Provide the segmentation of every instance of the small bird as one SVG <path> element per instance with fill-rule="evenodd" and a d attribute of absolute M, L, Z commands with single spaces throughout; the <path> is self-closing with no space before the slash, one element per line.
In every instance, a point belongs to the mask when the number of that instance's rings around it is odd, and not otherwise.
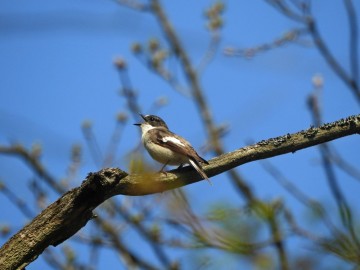
<path fill-rule="evenodd" d="M 210 180 L 203 170 L 200 163 L 210 164 L 206 160 L 199 156 L 188 141 L 170 131 L 166 123 L 160 117 L 153 115 L 140 115 L 145 122 L 138 124 L 134 124 L 134 125 L 140 126 L 142 134 L 142 141 L 146 149 L 152 158 L 164 165 L 161 170 L 162 172 L 166 165 L 179 165 L 179 169 L 185 164 L 189 164 L 200 174 L 202 178 L 207 180 L 211 184 Z"/>

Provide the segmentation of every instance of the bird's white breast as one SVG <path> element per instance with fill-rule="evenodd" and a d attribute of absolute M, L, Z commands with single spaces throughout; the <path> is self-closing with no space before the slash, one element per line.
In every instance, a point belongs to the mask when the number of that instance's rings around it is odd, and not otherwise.
<path fill-rule="evenodd" d="M 141 127 L 142 135 L 142 140 L 144 144 L 144 138 L 149 134 L 147 134 L 149 130 L 156 128 L 146 123 L 142 123 L 140 127 Z"/>

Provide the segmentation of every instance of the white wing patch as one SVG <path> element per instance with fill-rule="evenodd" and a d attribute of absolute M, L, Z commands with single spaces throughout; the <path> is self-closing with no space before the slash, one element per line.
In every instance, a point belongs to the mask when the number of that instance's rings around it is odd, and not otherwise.
<path fill-rule="evenodd" d="M 166 136 L 162 138 L 162 141 L 165 143 L 169 141 L 170 141 L 178 145 L 185 147 L 185 145 L 178 139 L 174 137 L 168 136 Z"/>

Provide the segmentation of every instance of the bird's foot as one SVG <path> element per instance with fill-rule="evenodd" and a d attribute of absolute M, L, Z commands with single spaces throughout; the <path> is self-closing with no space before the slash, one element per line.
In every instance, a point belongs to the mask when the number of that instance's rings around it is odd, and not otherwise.
<path fill-rule="evenodd" d="M 167 177 L 167 173 L 168 172 L 164 171 L 164 169 L 168 163 L 165 163 L 162 167 L 160 171 L 158 172 L 160 173 L 164 173 Z"/>
<path fill-rule="evenodd" d="M 180 164 L 177 169 L 179 169 L 183 168 L 184 164 Z"/>

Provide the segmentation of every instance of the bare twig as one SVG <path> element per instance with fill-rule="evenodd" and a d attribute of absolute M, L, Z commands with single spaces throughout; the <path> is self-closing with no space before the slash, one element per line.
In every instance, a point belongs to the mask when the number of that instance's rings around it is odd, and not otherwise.
<path fill-rule="evenodd" d="M 260 53 L 267 52 L 267 51 L 282 47 L 291 43 L 302 44 L 304 43 L 300 43 L 299 38 L 307 33 L 307 30 L 303 28 L 297 28 L 288 31 L 280 37 L 270 42 L 261 44 L 250 48 L 239 49 L 230 47 L 224 48 L 224 54 L 228 56 L 237 56 L 247 58 L 251 58 Z"/>
<path fill-rule="evenodd" d="M 84 121 L 83 126 L 82 124 L 82 129 L 85 140 L 91 153 L 91 156 L 96 166 L 100 168 L 103 160 L 103 155 L 93 130 L 93 124 L 89 121 Z"/>
<path fill-rule="evenodd" d="M 118 114 L 116 122 L 115 127 L 109 142 L 107 149 L 105 153 L 105 158 L 103 162 L 103 167 L 107 167 L 114 166 L 114 162 L 117 148 L 118 148 L 123 130 L 126 122 L 127 118 L 124 114 Z"/>
<path fill-rule="evenodd" d="M 319 243 L 320 239 L 319 237 L 303 229 L 299 226 L 295 220 L 295 219 L 292 214 L 288 209 L 284 209 L 284 215 L 285 219 L 289 225 L 293 233 L 294 233 L 312 241 L 316 243 Z"/>
<path fill-rule="evenodd" d="M 12 203 L 21 211 L 26 218 L 33 218 L 35 215 L 33 211 L 28 207 L 28 203 L 24 201 L 24 200 L 17 196 L 17 194 L 15 193 L 4 184 L 0 182 L 0 192 L 4 194 L 10 201 Z"/>
<path fill-rule="evenodd" d="M 205 53 L 197 67 L 197 71 L 200 75 L 208 65 L 213 59 L 215 55 L 219 48 L 220 44 L 221 37 L 219 32 L 217 31 L 216 31 L 212 33 L 212 34 L 209 45 Z"/>
<path fill-rule="evenodd" d="M 348 75 L 335 58 L 321 36 L 318 30 L 317 25 L 313 17 L 309 16 L 307 18 L 307 25 L 310 33 L 316 45 L 320 52 L 333 70 L 350 88 L 355 96 L 357 101 L 360 103 L 360 92 L 359 87 L 356 81 Z"/>
<path fill-rule="evenodd" d="M 278 256 L 279 256 L 280 268 L 281 270 L 285 270 L 289 269 L 289 266 L 287 253 L 285 248 L 285 244 L 282 238 L 283 238 L 281 230 L 279 224 L 281 224 L 277 221 L 276 220 L 277 218 L 276 213 L 273 218 L 268 222 L 269 224 L 270 229 L 272 237 L 272 239 L 277 250 Z"/>
<path fill-rule="evenodd" d="M 142 3 L 136 0 L 113 0 L 119 4 L 131 9 L 139 11 L 148 11 L 149 9 L 148 5 Z"/>
<path fill-rule="evenodd" d="M 21 145 L 16 145 L 8 147 L 0 145 L 0 153 L 4 154 L 13 155 L 19 156 L 21 158 L 28 164 L 29 164 L 31 168 L 33 168 L 37 175 L 43 179 L 47 184 L 59 193 L 61 194 L 65 192 L 66 191 L 64 187 L 58 183 L 54 177 L 47 171 L 41 163 L 38 158 L 35 157 Z"/>
<path fill-rule="evenodd" d="M 263 167 L 274 179 L 299 201 L 305 206 L 312 210 L 318 215 L 320 215 L 325 224 L 330 231 L 330 232 L 334 234 L 340 232 L 332 222 L 325 208 L 322 204 L 314 199 L 310 198 L 293 184 L 294 181 L 289 180 L 275 167 L 268 161 L 265 160 L 260 163 Z M 290 214 L 289 210 L 287 210 L 287 214 L 291 215 Z"/>
<path fill-rule="evenodd" d="M 344 0 L 345 7 L 348 15 L 350 33 L 349 34 L 349 58 L 351 65 L 351 69 L 352 77 L 355 82 L 356 85 L 359 85 L 359 65 L 358 56 L 359 56 L 358 52 L 359 48 L 358 35 L 358 20 L 357 18 L 355 6 L 353 4 L 352 0 Z"/>
<path fill-rule="evenodd" d="M 358 65 L 358 51 L 357 24 L 356 15 L 351 0 L 346 0 L 345 4 L 348 14 L 350 26 L 350 50 L 351 76 L 349 75 L 336 59 L 325 42 L 320 33 L 314 17 L 312 16 L 311 11 L 310 3 L 303 2 L 300 6 L 299 4 L 297 9 L 301 9 L 299 14 L 286 5 L 285 1 L 271 0 L 266 0 L 269 4 L 273 6 L 284 15 L 293 20 L 301 23 L 305 25 L 317 48 L 329 66 L 350 89 L 354 95 L 358 103 L 360 103 L 360 91 L 358 79 L 359 74 Z"/>
<path fill-rule="evenodd" d="M 130 267 L 140 267 L 141 269 L 154 270 L 158 269 L 158 268 L 146 261 L 141 257 L 136 254 L 136 253 L 129 250 L 122 242 L 117 232 L 112 224 L 103 219 L 99 219 L 95 218 L 94 220 L 97 225 L 102 228 L 102 230 L 107 232 L 107 234 L 111 240 L 111 241 L 121 257 L 124 261 L 124 264 L 129 266 Z"/>
<path fill-rule="evenodd" d="M 116 58 L 114 62 L 117 69 L 119 73 L 122 88 L 120 93 L 124 96 L 126 101 L 127 101 L 127 106 L 131 113 L 133 117 L 133 119 L 138 119 L 139 115 L 137 115 L 141 112 L 141 108 L 138 103 L 137 96 L 137 94 L 132 86 L 131 80 L 129 75 L 128 72 L 127 64 L 123 58 L 119 57 L 117 58 Z"/>
<path fill-rule="evenodd" d="M 147 229 L 143 223 L 139 221 L 131 215 L 129 211 L 123 207 L 120 207 L 117 205 L 112 201 L 111 200 L 111 205 L 122 218 L 136 230 L 138 231 L 141 236 L 145 239 L 153 250 L 155 254 L 159 259 L 162 263 L 163 265 L 166 269 L 170 269 L 171 268 L 171 264 L 170 260 L 165 252 L 161 246 L 157 238 L 153 236 L 153 234 Z"/>
<path fill-rule="evenodd" d="M 267 2 L 271 5 L 275 7 L 277 9 L 283 14 L 289 18 L 295 21 L 303 23 L 305 18 L 300 14 L 297 13 L 288 6 L 285 1 L 273 0 L 264 0 Z"/>
<path fill-rule="evenodd" d="M 76 176 L 81 165 L 82 157 L 82 149 L 80 145 L 76 144 L 72 145 L 71 154 L 70 164 L 68 166 L 66 179 L 62 181 L 67 183 L 65 184 L 68 185 Z"/>
<path fill-rule="evenodd" d="M 349 175 L 353 177 L 355 179 L 359 181 L 360 181 L 360 173 L 359 168 L 356 167 L 350 164 L 340 156 L 340 154 L 336 152 L 334 148 L 332 146 L 331 151 L 331 161 L 335 164 L 341 169 Z"/>

